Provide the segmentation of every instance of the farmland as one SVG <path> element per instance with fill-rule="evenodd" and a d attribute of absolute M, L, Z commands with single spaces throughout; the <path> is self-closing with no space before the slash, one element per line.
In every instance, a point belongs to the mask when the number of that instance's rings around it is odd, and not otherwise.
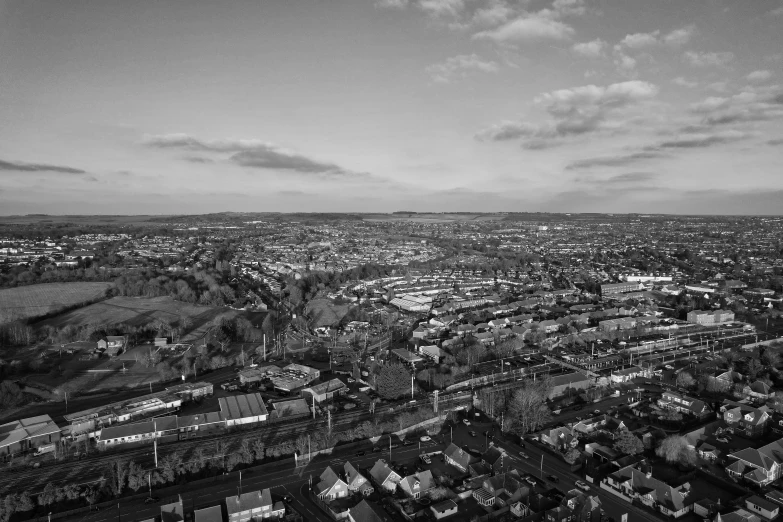
<path fill-rule="evenodd" d="M 0 323 L 6 322 L 18 319 L 25 319 L 49 314 L 87 302 L 93 301 L 103 296 L 111 284 L 103 282 L 75 282 L 71 283 L 56 283 L 40 284 L 0 290 Z"/>
<path fill-rule="evenodd" d="M 146 298 L 142 297 L 114 297 L 105 301 L 87 306 L 40 322 L 35 326 L 45 326 L 49 325 L 61 328 L 67 325 L 72 325 L 79 328 L 89 325 L 125 325 L 141 328 L 151 325 L 158 321 L 177 322 L 183 318 L 190 319 L 190 329 L 181 341 L 193 340 L 202 337 L 213 320 L 220 315 L 231 319 L 242 313 L 231 309 L 196 305 L 174 300 L 169 297 Z"/>

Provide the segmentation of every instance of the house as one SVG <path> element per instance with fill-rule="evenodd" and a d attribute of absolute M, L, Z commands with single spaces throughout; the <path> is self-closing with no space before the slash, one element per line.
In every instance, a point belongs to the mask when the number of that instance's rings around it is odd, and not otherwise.
<path fill-rule="evenodd" d="M 552 385 L 552 388 L 548 398 L 551 399 L 564 395 L 568 393 L 573 393 L 573 390 L 582 390 L 590 388 L 595 380 L 580 372 L 574 372 L 572 373 L 562 374 L 551 377 L 550 381 Z"/>
<path fill-rule="evenodd" d="M 523 485 L 519 473 L 515 470 L 484 478 L 481 484 L 481 487 L 473 491 L 473 496 L 476 501 L 483 506 L 491 506 L 496 505 L 499 507 L 507 506 L 515 503 L 529 494 L 529 486 Z"/>
<path fill-rule="evenodd" d="M 182 522 L 184 519 L 184 514 L 183 503 L 180 497 L 179 501 L 160 506 L 161 522 Z"/>
<path fill-rule="evenodd" d="M 742 393 L 747 397 L 760 401 L 764 401 L 772 397 L 773 393 L 770 385 L 762 381 L 757 381 L 745 386 Z"/>
<path fill-rule="evenodd" d="M 471 455 L 458 446 L 452 443 L 444 451 L 444 457 L 446 463 L 457 468 L 463 472 L 467 472 L 469 466 L 473 459 Z"/>
<path fill-rule="evenodd" d="M 316 495 L 322 501 L 329 501 L 348 496 L 348 484 L 340 478 L 338 474 L 328 466 L 320 476 L 320 482 L 313 488 Z"/>
<path fill-rule="evenodd" d="M 405 477 L 400 480 L 399 485 L 401 490 L 408 496 L 417 499 L 424 497 L 430 489 L 434 488 L 435 485 L 432 474 L 430 470 L 425 470 Z"/>
<path fill-rule="evenodd" d="M 726 455 L 733 461 L 725 469 L 729 475 L 737 479 L 742 478 L 762 486 L 769 484 L 783 475 L 783 438 L 757 449 L 751 448 L 745 448 Z"/>
<path fill-rule="evenodd" d="M 417 363 L 421 363 L 423 360 L 423 358 L 415 353 L 410 351 L 403 348 L 400 348 L 392 350 L 392 354 L 396 357 L 402 362 L 411 366 L 415 366 Z"/>
<path fill-rule="evenodd" d="M 772 418 L 765 407 L 761 408 L 757 408 L 744 404 L 731 401 L 726 401 L 721 408 L 723 414 L 723 418 L 727 425 L 737 432 L 749 438 L 757 438 L 763 436 L 766 432 L 771 423 Z"/>
<path fill-rule="evenodd" d="M 254 423 L 266 421 L 268 417 L 268 412 L 264 404 L 263 399 L 260 393 L 255 393 L 224 397 L 218 399 L 220 410 L 226 422 L 227 427 L 238 425 Z"/>
<path fill-rule="evenodd" d="M 429 358 L 436 363 L 438 364 L 449 354 L 437 346 L 431 345 L 420 346 L 420 352 L 425 356 Z"/>
<path fill-rule="evenodd" d="M 349 522 L 391 522 L 392 520 L 390 516 L 386 514 L 384 510 L 377 504 L 363 499 L 359 504 L 349 509 L 345 519 Z"/>
<path fill-rule="evenodd" d="M 313 399 L 316 403 L 321 403 L 329 400 L 337 396 L 344 395 L 347 391 L 347 385 L 339 379 L 335 378 L 323 383 L 317 385 L 302 389 L 301 393 L 303 397 L 311 403 Z"/>
<path fill-rule="evenodd" d="M 482 463 L 494 472 L 501 472 L 504 464 L 505 452 L 494 445 L 494 443 L 491 443 L 487 451 L 482 455 L 481 460 Z"/>
<path fill-rule="evenodd" d="M 522 501 L 517 501 L 509 506 L 509 510 L 512 515 L 518 518 L 528 517 L 532 512 L 529 506 Z"/>
<path fill-rule="evenodd" d="M 606 425 L 608 416 L 604 415 L 599 415 L 583 419 L 572 426 L 572 433 L 586 435 L 594 432 Z"/>
<path fill-rule="evenodd" d="M 372 479 L 378 487 L 388 492 L 394 492 L 401 479 L 401 476 L 395 472 L 388 466 L 386 462 L 382 460 L 378 460 L 370 471 L 370 475 Z"/>
<path fill-rule="evenodd" d="M 753 495 L 745 500 L 746 508 L 753 513 L 760 515 L 766 519 L 772 519 L 777 517 L 779 513 L 780 505 L 760 497 L 757 495 Z"/>
<path fill-rule="evenodd" d="M 270 489 L 266 488 L 261 491 L 255 491 L 229 497 L 226 498 L 226 506 L 228 517 L 228 522 L 246 522 L 252 519 L 281 518 L 285 513 L 285 508 L 282 502 L 273 503 Z"/>
<path fill-rule="evenodd" d="M 644 372 L 640 367 L 636 366 L 632 366 L 624 369 L 616 370 L 611 371 L 611 382 L 616 383 L 622 383 L 630 381 L 636 378 Z"/>
<path fill-rule="evenodd" d="M 747 510 L 740 508 L 732 512 L 724 514 L 717 514 L 713 520 L 713 522 L 762 522 L 760 517 L 747 511 Z"/>
<path fill-rule="evenodd" d="M 562 501 L 562 505 L 568 508 L 572 514 L 571 522 L 600 522 L 604 519 L 604 515 L 601 502 L 599 497 L 594 495 L 589 495 L 584 492 L 577 489 L 573 489 L 568 491 Z"/>
<path fill-rule="evenodd" d="M 0 425 L 0 456 L 22 453 L 42 446 L 60 442 L 61 430 L 54 422 L 49 415 L 43 415 L 13 421 Z"/>
<path fill-rule="evenodd" d="M 567 427 L 559 427 L 543 431 L 539 435 L 539 439 L 541 442 L 561 451 L 574 446 L 577 442 L 571 429 Z"/>
<path fill-rule="evenodd" d="M 657 404 L 662 408 L 693 415 L 699 417 L 703 417 L 709 414 L 711 410 L 707 404 L 703 401 L 689 397 L 685 395 L 674 392 L 666 391 L 662 395 Z"/>
<path fill-rule="evenodd" d="M 437 521 L 455 514 L 458 512 L 458 505 L 454 501 L 449 499 L 450 500 L 445 500 L 431 506 L 430 505 L 430 510 Z"/>
<path fill-rule="evenodd" d="M 607 476 L 601 487 L 610 488 L 628 497 L 638 500 L 647 506 L 658 510 L 665 515 L 679 518 L 692 510 L 692 503 L 689 499 L 690 485 L 686 483 L 677 487 L 673 487 L 652 477 L 652 468 L 643 464 L 638 465 L 644 468 L 644 472 L 633 465 L 621 469 Z"/>
<path fill-rule="evenodd" d="M 371 494 L 374 490 L 370 483 L 349 461 L 344 464 L 345 480 L 348 486 L 348 490 L 352 492 L 359 492 L 366 496 Z"/>
<path fill-rule="evenodd" d="M 719 450 L 710 444 L 706 443 L 702 443 L 702 444 L 698 446 L 697 451 L 699 457 L 705 460 L 713 462 L 717 460 L 720 454 Z"/>
<path fill-rule="evenodd" d="M 219 506 L 212 506 L 207 508 L 199 509 L 194 510 L 194 522 L 224 522 L 223 517 L 222 511 L 222 507 L 218 505 Z"/>

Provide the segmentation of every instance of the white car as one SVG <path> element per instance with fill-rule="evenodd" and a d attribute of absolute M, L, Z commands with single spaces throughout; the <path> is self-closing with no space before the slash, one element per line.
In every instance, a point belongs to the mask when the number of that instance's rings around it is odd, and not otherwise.
<path fill-rule="evenodd" d="M 470 426 L 471 424 L 469 420 L 468 419 L 464 419 L 463 422 L 465 425 Z"/>
<path fill-rule="evenodd" d="M 586 483 L 578 479 L 575 483 L 576 487 L 585 491 L 590 491 L 590 486 Z"/>
<path fill-rule="evenodd" d="M 428 442 L 432 440 L 430 436 L 424 435 L 426 436 L 421 436 L 420 439 L 421 442 Z"/>
<path fill-rule="evenodd" d="M 355 399 L 354 400 L 358 398 L 358 396 L 354 394 L 349 395 L 347 397 L 351 399 Z"/>

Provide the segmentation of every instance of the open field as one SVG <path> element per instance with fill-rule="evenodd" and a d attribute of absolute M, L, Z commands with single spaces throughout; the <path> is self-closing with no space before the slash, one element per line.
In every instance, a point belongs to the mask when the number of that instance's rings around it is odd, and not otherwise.
<path fill-rule="evenodd" d="M 102 297 L 111 284 L 106 282 L 72 282 L 70 283 L 47 283 L 0 290 L 0 323 L 16 319 L 23 319 L 31 317 L 37 317 Z"/>
<path fill-rule="evenodd" d="M 60 328 L 70 324 L 79 327 L 89 324 L 100 325 L 124 324 L 129 326 L 142 327 L 159 320 L 176 322 L 185 317 L 191 320 L 191 330 L 180 340 L 184 342 L 202 337 L 214 319 L 219 316 L 236 317 L 242 313 L 232 309 L 195 305 L 175 300 L 169 297 L 146 298 L 142 297 L 115 297 L 104 301 L 39 322 L 36 326 L 52 325 Z"/>

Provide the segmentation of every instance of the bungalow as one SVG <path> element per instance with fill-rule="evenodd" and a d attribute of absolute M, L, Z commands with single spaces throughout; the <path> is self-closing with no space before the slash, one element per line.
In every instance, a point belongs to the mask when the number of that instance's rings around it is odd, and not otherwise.
<path fill-rule="evenodd" d="M 570 447 L 575 446 L 577 442 L 571 429 L 567 427 L 560 427 L 542 431 L 539 435 L 539 440 L 543 443 L 548 445 L 558 450 L 562 451 Z"/>
<path fill-rule="evenodd" d="M 301 390 L 301 396 L 310 402 L 314 401 L 317 403 L 321 403 L 329 400 L 346 393 L 347 389 L 347 384 L 336 378 L 329 381 L 312 386 Z"/>
<path fill-rule="evenodd" d="M 783 438 L 757 449 L 747 447 L 727 455 L 732 461 L 726 468 L 727 473 L 736 479 L 743 478 L 761 486 L 769 484 L 783 475 Z"/>
<path fill-rule="evenodd" d="M 474 490 L 473 495 L 477 502 L 483 506 L 490 506 L 495 505 L 501 507 L 513 504 L 529 494 L 529 488 L 524 485 L 518 472 L 515 470 L 510 472 L 498 474 L 493 476 L 484 478 L 480 488 Z"/>
<path fill-rule="evenodd" d="M 749 438 L 757 438 L 763 436 L 767 431 L 772 419 L 765 407 L 761 408 L 756 408 L 744 404 L 728 401 L 720 408 L 723 413 L 723 418 L 727 425 L 737 432 Z"/>
<path fill-rule="evenodd" d="M 59 442 L 61 435 L 61 431 L 48 414 L 13 421 L 0 425 L 0 455 L 12 455 L 34 449 L 41 446 Z"/>
<path fill-rule="evenodd" d="M 113 356 L 119 355 L 124 350 L 127 340 L 125 336 L 108 336 L 104 338 L 97 340 L 97 348 L 105 350 L 108 355 Z"/>
<path fill-rule="evenodd" d="M 371 478 L 379 488 L 392 493 L 396 490 L 397 486 L 401 479 L 401 476 L 395 472 L 388 466 L 386 462 L 382 460 L 378 460 L 370 471 Z"/>
<path fill-rule="evenodd" d="M 445 463 L 455 467 L 463 472 L 467 472 L 470 465 L 473 459 L 471 455 L 458 446 L 453 443 L 451 443 L 444 452 Z"/>
<path fill-rule="evenodd" d="M 699 417 L 703 417 L 709 414 L 711 410 L 707 404 L 700 400 L 696 399 L 675 392 L 665 391 L 658 401 L 658 405 L 662 408 L 690 414 Z"/>
<path fill-rule="evenodd" d="M 744 387 L 743 394 L 747 397 L 754 399 L 763 401 L 769 399 L 773 394 L 770 385 L 762 381 L 754 381 L 754 382 Z"/>
<path fill-rule="evenodd" d="M 745 499 L 746 507 L 748 510 L 761 516 L 768 520 L 775 519 L 778 515 L 780 506 L 775 503 L 755 495 Z"/>
<path fill-rule="evenodd" d="M 697 449 L 698 456 L 704 460 L 713 462 L 717 460 L 719 456 L 720 452 L 713 445 L 706 443 L 702 443 Z"/>
<path fill-rule="evenodd" d="M 429 358 L 435 362 L 439 364 L 448 354 L 447 352 L 434 345 L 426 345 L 419 348 L 421 354 Z"/>
<path fill-rule="evenodd" d="M 430 506 L 430 510 L 437 521 L 455 514 L 458 512 L 458 505 L 454 501 L 449 499 Z"/>
<path fill-rule="evenodd" d="M 349 522 L 391 522 L 392 519 L 383 511 L 380 506 L 373 502 L 362 500 L 359 504 L 349 509 L 345 519 Z"/>
<path fill-rule="evenodd" d="M 723 514 L 718 513 L 713 520 L 713 522 L 762 522 L 762 519 L 758 516 L 742 508 L 739 508 L 734 511 L 729 513 Z"/>
<path fill-rule="evenodd" d="M 686 483 L 678 487 L 673 487 L 652 477 L 652 472 L 649 466 L 644 472 L 633 465 L 621 469 L 609 475 L 600 487 L 610 488 L 628 497 L 638 500 L 647 506 L 660 511 L 665 515 L 679 518 L 692 510 L 692 504 L 689 500 L 690 485 Z"/>
<path fill-rule="evenodd" d="M 339 498 L 346 497 L 348 493 L 348 484 L 340 478 L 338 474 L 328 466 L 320 476 L 320 481 L 314 488 L 314 492 L 319 499 L 326 502 Z"/>
<path fill-rule="evenodd" d="M 426 470 L 404 477 L 399 483 L 400 489 L 409 497 L 416 499 L 421 498 L 426 495 L 428 491 L 435 487 L 435 486 L 432 474 L 430 470 Z"/>
<path fill-rule="evenodd" d="M 344 470 L 346 479 L 345 480 L 348 486 L 348 490 L 352 492 L 359 492 L 366 496 L 371 494 L 374 490 L 370 483 L 349 461 L 344 464 Z"/>

